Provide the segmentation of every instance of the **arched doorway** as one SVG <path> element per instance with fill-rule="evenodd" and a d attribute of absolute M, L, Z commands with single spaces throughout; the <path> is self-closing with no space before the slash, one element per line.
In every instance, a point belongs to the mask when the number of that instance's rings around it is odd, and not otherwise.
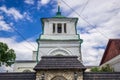
<path fill-rule="evenodd" d="M 61 76 L 56 76 L 51 79 L 52 80 L 67 80 L 65 77 Z"/>

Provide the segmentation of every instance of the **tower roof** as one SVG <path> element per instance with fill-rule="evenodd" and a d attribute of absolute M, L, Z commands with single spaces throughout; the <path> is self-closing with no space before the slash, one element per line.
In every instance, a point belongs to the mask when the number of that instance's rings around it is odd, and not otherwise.
<path fill-rule="evenodd" d="M 65 17 L 61 15 L 60 6 L 58 3 L 58 11 L 56 12 L 56 16 L 53 17 L 57 18 L 65 18 Z"/>

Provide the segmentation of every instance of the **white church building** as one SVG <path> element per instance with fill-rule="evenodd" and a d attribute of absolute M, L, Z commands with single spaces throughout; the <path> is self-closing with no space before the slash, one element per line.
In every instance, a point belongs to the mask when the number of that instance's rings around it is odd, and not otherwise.
<path fill-rule="evenodd" d="M 31 60 L 24 60 L 24 61 L 22 60 L 16 61 L 14 65 L 14 72 L 30 72 L 34 71 L 33 69 L 36 64 L 38 63 L 42 56 L 78 56 L 79 59 L 82 63 L 81 52 L 81 43 L 83 42 L 82 38 L 81 40 L 79 34 L 77 34 L 76 26 L 77 24 L 78 18 L 70 18 L 62 16 L 60 11 L 60 7 L 58 5 L 58 13 L 57 11 L 56 16 L 49 18 L 41 18 L 43 32 L 37 40 L 38 46 L 38 47 L 37 51 L 33 51 L 33 59 Z"/>

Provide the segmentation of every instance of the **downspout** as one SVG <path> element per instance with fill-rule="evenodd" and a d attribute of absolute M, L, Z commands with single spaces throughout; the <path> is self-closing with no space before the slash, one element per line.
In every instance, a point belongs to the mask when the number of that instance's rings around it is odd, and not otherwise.
<path fill-rule="evenodd" d="M 36 61 L 38 63 L 39 62 L 38 58 L 39 48 L 40 44 L 39 46 L 39 39 L 37 39 L 38 48 L 37 49 Z"/>
<path fill-rule="evenodd" d="M 80 48 L 79 46 L 80 51 L 79 49 L 80 53 L 80 61 L 83 62 L 82 59 L 81 47 L 82 42 L 83 44 L 83 39 L 80 39 L 80 35 L 78 35 L 80 43 Z"/>

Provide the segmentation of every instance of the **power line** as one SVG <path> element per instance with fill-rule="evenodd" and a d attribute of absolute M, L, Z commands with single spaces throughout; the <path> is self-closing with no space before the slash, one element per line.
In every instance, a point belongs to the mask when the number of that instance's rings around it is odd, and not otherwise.
<path fill-rule="evenodd" d="M 31 50 L 31 49 L 23 44 L 23 46 L 30 50 Z M 8 33 L 4 34 L 9 36 L 9 34 Z M 14 38 L 9 38 L 12 39 Z"/>
<path fill-rule="evenodd" d="M 82 19 L 89 25 L 95 27 L 95 26 L 91 24 L 85 19 L 77 12 L 66 3 L 65 1 L 61 0 L 65 5 L 66 5 L 74 12 Z M 108 39 L 108 37 L 106 36 L 98 30 L 95 28 L 96 32 L 97 31 L 103 36 Z"/>
<path fill-rule="evenodd" d="M 90 24 L 87 20 L 82 17 L 80 17 L 82 16 L 78 13 L 65 2 L 66 1 L 60 0 L 65 4 L 74 12 L 82 19 L 88 24 L 91 26 L 96 27 L 94 25 Z M 97 31 L 103 36 L 108 39 L 108 37 L 106 36 L 98 30 L 95 28 L 96 32 Z M 85 59 L 84 57 L 85 61 L 87 61 L 86 57 Z M 86 8 L 84 7 L 82 11 Z M 86 6 L 88 3 L 87 1 L 87 3 Z M 94 62 L 94 61 L 93 60 L 93 62 Z"/>
<path fill-rule="evenodd" d="M 89 2 L 89 0 L 87 0 L 86 4 L 84 5 L 80 13 L 81 15 L 82 13 L 85 9 Z"/>
<path fill-rule="evenodd" d="M 11 25 L 11 28 L 15 30 L 25 41 L 33 47 L 34 47 L 35 50 L 36 48 L 36 47 L 28 41 L 27 41 L 23 35 L 13 27 Z M 27 48 L 28 48 L 28 47 L 27 46 Z M 29 47 L 29 49 L 30 49 L 30 48 Z"/>

